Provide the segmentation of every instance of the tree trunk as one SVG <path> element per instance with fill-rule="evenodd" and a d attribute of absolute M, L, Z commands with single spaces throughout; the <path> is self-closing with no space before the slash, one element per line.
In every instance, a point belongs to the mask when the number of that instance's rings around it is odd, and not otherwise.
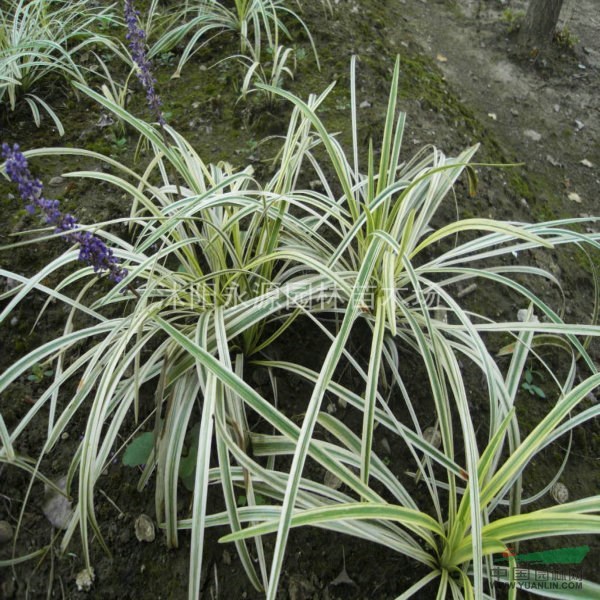
<path fill-rule="evenodd" d="M 522 26 L 520 31 L 519 42 L 521 48 L 529 50 L 540 50 L 551 41 L 556 27 L 564 0 L 530 0 L 527 12 Z"/>

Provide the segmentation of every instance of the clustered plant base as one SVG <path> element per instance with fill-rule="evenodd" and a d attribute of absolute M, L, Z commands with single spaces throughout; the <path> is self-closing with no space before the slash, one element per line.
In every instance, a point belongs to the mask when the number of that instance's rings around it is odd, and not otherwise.
<path fill-rule="evenodd" d="M 57 488 L 42 467 L 75 417 L 84 415 L 86 427 L 61 492 L 73 498 L 75 508 L 60 538 L 65 552 L 74 536 L 81 537 L 82 567 L 93 573 L 92 545 L 105 546 L 96 507 L 99 480 L 116 452 L 123 452 L 126 465 L 143 465 L 138 488 L 154 490 L 156 519 L 169 547 L 190 534 L 189 598 L 200 595 L 207 528 L 220 527 L 223 542 L 233 546 L 253 587 L 276 599 L 292 527 L 319 527 L 383 545 L 386 552 L 404 554 L 424 569 L 399 598 L 408 598 L 434 586 L 437 598 L 496 598 L 498 581 L 514 582 L 516 562 L 512 556 L 501 570 L 493 561 L 527 539 L 600 533 L 600 496 L 581 498 L 539 509 L 535 502 L 550 492 L 565 468 L 571 431 L 599 415 L 600 405 L 581 406 L 600 383 L 600 374 L 588 350 L 589 340 L 600 333 L 596 323 L 565 323 L 562 306 L 551 306 L 534 291 L 537 280 L 561 284 L 552 274 L 532 265 L 506 265 L 501 257 L 570 244 L 592 251 L 600 250 L 599 235 L 579 233 L 585 218 L 530 224 L 471 217 L 433 226 L 442 203 L 451 202 L 456 181 L 463 178 L 470 193 L 476 193 L 475 145 L 452 158 L 430 145 L 411 156 L 401 147 L 406 116 L 398 110 L 399 60 L 393 73 L 382 139 L 364 150 L 359 140 L 355 60 L 350 64 L 350 149 L 345 149 L 319 118 L 319 109 L 333 87 L 303 100 L 280 88 L 257 82 L 255 88 L 290 103 L 293 109 L 274 173 L 265 181 L 256 181 L 252 167 L 234 171 L 228 164 L 206 164 L 189 143 L 162 119 L 140 34 L 131 46 L 157 125 L 136 118 L 114 99 L 78 81 L 74 86 L 139 134 L 153 157 L 141 172 L 100 154 L 74 148 L 43 148 L 28 153 L 5 146 L 5 169 L 29 205 L 42 209 L 51 227 L 43 238 L 63 236 L 73 245 L 29 278 L 0 268 L 16 285 L 2 294 L 4 322 L 34 292 L 67 307 L 63 331 L 10 366 L 0 377 L 1 392 L 41 364 L 53 367 L 45 388 L 11 431 L 0 414 L 0 462 Z M 92 158 L 104 168 L 68 174 L 109 184 L 132 200 L 127 237 L 114 235 L 109 222 L 92 234 L 71 218 L 66 229 L 29 170 L 39 155 Z M 270 353 L 280 336 L 300 322 L 328 339 L 322 364 L 316 370 Z M 466 307 L 459 292 L 474 282 L 506 290 L 525 310 L 505 320 Z M 534 426 L 521 424 L 517 411 L 518 395 L 534 360 L 548 379 L 549 410 Z M 523 473 L 550 444 L 564 453 L 562 467 L 530 497 L 523 493 Z M 277 379 L 294 375 L 310 388 L 300 420 L 286 413 L 277 395 Z M 19 452 L 20 437 L 44 414 L 48 435 L 35 461 Z M 400 472 L 390 468 L 376 450 L 382 433 L 413 460 Z M 280 28 L 279 12 L 263 21 L 252 18 L 254 37 L 244 30 L 241 44 L 258 60 L 261 26 Z M 247 383 L 248 364 L 268 371 L 272 389 L 268 394 Z M 326 408 L 325 397 L 351 408 L 360 426 L 352 427 Z M 414 397 L 412 376 L 403 366 L 407 352 L 419 363 L 420 397 Z M 564 368 L 558 375 L 543 361 L 543 348 L 557 348 Z M 284 2 L 235 2 L 239 14 L 244 6 L 283 12 Z M 358 327 L 369 359 L 364 362 L 352 352 L 351 341 Z M 92 238 L 103 247 L 103 264 L 81 253 Z M 424 423 L 417 401 L 428 396 L 435 415 Z M 178 509 L 183 482 L 191 492 L 190 511 Z M 139 32 L 132 2 L 126 2 L 129 31 Z M 211 513 L 207 497 L 218 492 L 224 510 Z M 600 594 L 597 583 L 584 582 L 584 598 Z M 484 383 L 474 392 L 465 380 L 474 374 Z M 406 479 L 422 484 L 417 497 Z M 471 411 L 474 400 L 485 404 L 485 411 Z M 152 403 L 141 396 L 153 389 Z"/>

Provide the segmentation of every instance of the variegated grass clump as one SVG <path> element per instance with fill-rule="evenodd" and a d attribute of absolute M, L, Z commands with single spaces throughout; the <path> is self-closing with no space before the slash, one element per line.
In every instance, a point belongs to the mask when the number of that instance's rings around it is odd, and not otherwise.
<path fill-rule="evenodd" d="M 316 132 L 306 151 L 326 193 L 317 195 L 324 210 L 317 231 L 328 231 L 317 246 L 324 249 L 318 271 L 332 275 L 331 288 L 344 292 L 333 277 L 352 272 L 351 290 L 339 315 L 340 325 L 319 373 L 295 365 L 272 361 L 261 364 L 302 375 L 315 386 L 297 436 L 251 436 L 255 456 L 293 455 L 290 472 L 281 473 L 280 488 L 271 495 L 278 507 L 265 507 L 264 522 L 225 537 L 224 541 L 247 539 L 275 531 L 277 535 L 267 597 L 274 599 L 290 527 L 308 523 L 376 541 L 431 567 L 431 573 L 413 585 L 402 597 L 417 595 L 426 584 L 438 580 L 438 597 L 494 597 L 492 554 L 504 552 L 508 543 L 570 533 L 599 534 L 600 495 L 521 515 L 521 508 L 547 494 L 561 474 L 569 454 L 553 479 L 531 498 L 522 498 L 522 474 L 541 450 L 600 412 L 597 405 L 582 411 L 576 409 L 600 383 L 600 373 L 579 337 L 599 336 L 596 301 L 592 325 L 566 324 L 555 310 L 515 278 L 516 274 L 546 279 L 561 288 L 555 276 L 534 266 L 498 266 L 497 258 L 526 250 L 574 243 L 600 249 L 598 234 L 583 235 L 570 228 L 583 221 L 575 218 L 540 224 L 507 223 L 486 219 L 464 219 L 433 230 L 431 220 L 458 176 L 466 169 L 471 183 L 474 175 L 468 163 L 475 147 L 453 159 L 432 148 L 405 163 L 399 161 L 405 116 L 397 115 L 396 94 L 400 63 L 396 64 L 378 168 L 371 149 L 364 174 L 359 168 L 355 89 L 351 87 L 353 151 L 351 161 L 311 108 L 284 91 Z M 555 405 L 533 430 L 525 435 L 515 413 L 519 385 L 528 356 L 545 344 L 566 348 L 570 366 L 563 382 L 547 368 L 556 386 Z M 515 294 L 529 310 L 525 321 L 500 322 L 488 315 L 466 311 L 456 299 L 455 286 L 479 280 Z M 424 481 L 430 497 L 426 505 L 414 498 L 374 452 L 373 441 L 377 425 L 398 437 L 414 457 L 417 476 Z M 441 440 L 440 451 L 422 436 L 424 428 L 401 371 L 399 348 L 409 349 L 421 358 Z M 482 444 L 475 435 L 480 424 L 471 414 L 463 363 L 470 363 L 484 378 L 488 400 L 487 438 Z M 327 468 L 320 451 L 339 462 L 331 474 L 346 484 L 348 493 L 313 491 L 315 483 L 303 479 L 304 463 L 309 456 Z M 367 369 L 351 356 L 347 343 L 356 320 L 365 318 L 373 331 Z M 327 391 L 359 410 L 364 426 L 357 433 L 320 407 Z M 502 351 L 513 357 L 507 371 L 503 373 L 482 334 L 511 335 L 515 342 Z M 364 381 L 364 394 L 335 384 L 333 375 L 342 359 L 348 361 Z M 412 423 L 400 422 L 381 391 L 384 366 L 392 386 L 401 395 Z M 324 146 L 336 177 L 335 183 L 309 147 Z M 318 442 L 313 435 L 317 423 L 339 443 Z M 396 500 L 387 503 L 370 485 L 374 481 Z M 449 250 L 436 251 L 441 239 L 458 236 Z M 244 467 L 264 478 L 264 468 L 247 460 Z M 598 593 L 599 587 L 587 581 L 586 593 Z M 577 371 L 590 375 L 575 387 Z M 473 240 L 461 242 L 467 232 L 479 233 Z M 498 516 L 498 507 L 508 507 L 508 517 Z M 506 581 L 515 577 L 513 570 L 502 572 Z M 374 301 L 366 302 L 367 289 Z M 259 521 L 254 510 L 251 521 Z"/>
<path fill-rule="evenodd" d="M 315 44 L 308 28 L 297 12 L 293 10 L 285 0 L 234 0 L 233 6 L 229 6 L 218 0 L 193 0 L 185 3 L 175 18 L 175 24 L 171 21 L 162 35 L 152 45 L 150 53 L 153 56 L 169 51 L 186 39 L 187 40 L 173 77 L 179 77 L 184 66 L 196 52 L 216 36 L 225 33 L 232 33 L 239 37 L 240 53 L 250 59 L 252 64 L 262 64 L 264 60 L 263 53 L 267 48 L 273 58 L 278 52 L 281 37 L 292 38 L 285 21 L 292 20 L 300 25 L 308 37 L 318 66 L 319 62 Z"/>
<path fill-rule="evenodd" d="M 89 70 L 80 63 L 82 53 L 100 46 L 122 57 L 122 52 L 117 42 L 109 36 L 99 32 L 115 21 L 111 6 L 93 6 L 86 0 L 3 0 L 0 16 L 0 102 L 13 112 L 21 101 L 29 106 L 35 122 L 39 127 L 43 111 L 51 118 L 62 136 L 64 132 L 62 123 L 46 97 L 44 87 L 53 78 L 61 79 L 68 87 L 72 79 L 84 83 Z"/>
<path fill-rule="evenodd" d="M 276 89 L 284 89 L 283 82 L 287 79 L 293 79 L 295 68 L 295 55 L 293 49 L 282 46 L 276 46 L 271 53 L 271 60 L 267 63 L 252 60 L 241 55 L 236 57 L 243 64 L 247 64 L 248 68 L 244 77 L 241 89 L 241 98 L 247 100 L 250 94 L 257 94 L 265 98 L 267 104 L 271 106 L 281 97 L 276 94 L 256 87 L 257 82 L 269 86 Z"/>
<path fill-rule="evenodd" d="M 430 568 L 429 574 L 414 583 L 402 597 L 409 597 L 436 581 L 438 598 L 494 597 L 492 557 L 521 540 L 555 535 L 600 533 L 598 496 L 527 512 L 529 505 L 551 489 L 562 469 L 531 498 L 522 497 L 522 473 L 543 448 L 598 414 L 599 406 L 578 410 L 588 393 L 600 384 L 600 376 L 582 338 L 600 335 L 597 325 L 566 324 L 553 308 L 514 276 L 522 273 L 560 285 L 553 275 L 534 266 L 499 266 L 498 257 L 524 250 L 570 244 L 600 248 L 598 234 L 578 234 L 579 218 L 540 224 L 505 223 L 488 219 L 461 219 L 434 230 L 431 221 L 461 173 L 473 182 L 472 147 L 454 159 L 429 146 L 410 160 L 401 160 L 404 115 L 397 110 L 398 62 L 394 73 L 378 166 L 371 148 L 365 169 L 360 168 L 354 66 L 351 71 L 351 113 L 352 151 L 349 159 L 336 137 L 328 133 L 317 113 L 328 91 L 304 101 L 270 86 L 263 89 L 286 98 L 295 105 L 276 171 L 270 180 L 260 186 L 249 167 L 236 173 L 229 165 L 206 165 L 183 138 L 166 125 L 167 138 L 114 103 L 83 86 L 78 87 L 140 132 L 154 150 L 148 167 L 141 175 L 113 160 L 83 150 L 45 149 L 27 154 L 75 154 L 100 159 L 113 170 L 70 173 L 111 183 L 134 200 L 128 223 L 133 243 L 107 235 L 129 272 L 118 288 L 91 302 L 91 268 L 71 270 L 54 289 L 44 284 L 48 275 L 64 271 L 77 258 L 77 251 L 66 252 L 30 279 L 1 270 L 20 284 L 1 297 L 9 302 L 0 317 L 4 321 L 33 289 L 67 305 L 71 311 L 62 335 L 19 360 L 0 377 L 0 391 L 41 361 L 54 364 L 55 378 L 11 432 L 0 416 L 0 460 L 35 473 L 77 412 L 86 409 L 87 427 L 68 474 L 67 491 L 76 492 L 77 507 L 62 543 L 64 549 L 79 528 L 87 567 L 92 566 L 88 548 L 92 531 L 103 544 L 94 504 L 95 487 L 112 453 L 135 434 L 132 417 L 146 430 L 152 422 L 155 442 L 139 482 L 142 489 L 155 474 L 156 516 L 171 546 L 177 545 L 180 529 L 192 529 L 189 598 L 198 596 L 205 528 L 225 525 L 253 586 L 275 599 L 291 527 L 314 525 L 379 543 Z M 569 366 L 564 381 L 554 378 L 554 404 L 532 431 L 525 431 L 516 414 L 520 380 L 529 356 L 538 354 L 542 343 L 566 348 Z M 290 371 L 312 383 L 301 425 L 243 380 L 244 364 L 251 359 L 276 374 Z M 332 340 L 318 372 L 294 363 L 259 357 L 301 313 Z M 515 295 L 528 309 L 525 320 L 502 320 L 464 309 L 456 295 L 457 286 L 479 280 Z M 425 435 L 417 406 L 400 363 L 405 349 L 421 359 L 425 394 L 431 397 L 441 448 Z M 177 514 L 178 476 L 186 434 L 194 430 L 198 447 L 191 515 Z M 18 454 L 18 439 L 43 408 L 48 410 L 47 439 L 36 467 Z M 383 429 L 413 458 L 412 474 L 390 469 L 374 450 L 373 439 Z M 464 365 L 483 375 L 489 415 L 482 434 L 475 434 L 481 424 L 470 412 Z M 358 411 L 363 425 L 356 430 L 321 408 L 327 391 Z M 349 338 L 359 319 L 369 326 L 369 359 L 366 367 L 350 353 Z M 345 486 L 337 491 L 310 477 L 304 468 L 308 456 Z M 511 363 L 503 370 L 487 342 L 488 335 L 511 336 L 513 343 L 502 350 Z M 348 389 L 333 376 L 344 360 L 362 380 L 364 389 Z M 206 510 L 209 490 L 220 489 L 227 510 L 213 515 Z M 140 400 L 140 387 L 148 381 L 156 390 L 151 411 Z M 313 169 L 322 191 L 304 189 L 300 178 Z M 267 559 L 262 536 L 277 532 L 272 560 Z M 338 327 L 332 332 L 323 325 L 322 312 L 337 314 Z M 414 477 L 422 481 L 428 501 L 408 490 Z M 71 379 L 78 382 L 76 393 L 66 401 L 59 394 Z M 257 416 L 270 425 L 269 435 L 251 431 Z M 93 319 L 85 329 L 74 328 L 77 312 Z M 392 393 L 402 401 L 405 423 L 389 398 Z M 327 443 L 314 435 L 317 426 L 329 434 Z M 249 503 L 241 508 L 235 498 L 241 490 Z M 598 587 L 587 581 L 585 589 L 594 594 Z M 83 342 L 84 351 L 72 353 L 75 344 Z"/>
<path fill-rule="evenodd" d="M 199 587 L 205 509 L 212 439 L 217 438 L 223 493 L 234 524 L 237 520 L 231 461 L 222 438 L 211 431 L 217 413 L 242 448 L 247 448 L 247 409 L 233 390 L 243 384 L 244 357 L 257 353 L 283 332 L 325 284 L 323 275 L 309 274 L 294 261 L 295 246 L 309 247 L 312 229 L 290 211 L 288 206 L 317 215 L 315 209 L 292 193 L 302 163 L 297 152 L 299 112 L 292 118 L 291 133 L 282 150 L 281 167 L 262 188 L 253 178 L 251 167 L 235 173 L 228 164 L 206 165 L 183 138 L 165 124 L 159 130 L 129 114 L 123 108 L 80 84 L 76 85 L 145 137 L 154 157 L 141 175 L 114 160 L 89 151 L 64 148 L 25 152 L 29 161 L 40 155 L 77 155 L 102 161 L 112 169 L 112 173 L 93 171 L 73 173 L 69 176 L 97 179 L 114 185 L 134 199 L 130 217 L 110 224 L 127 223 L 135 243 L 129 244 L 113 235 L 102 234 L 113 246 L 114 255 L 127 264 L 128 273 L 116 288 L 95 300 L 91 268 L 72 268 L 78 256 L 76 249 L 63 253 L 30 279 L 1 269 L 0 274 L 19 283 L 0 297 L 8 302 L 0 315 L 4 322 L 32 290 L 67 305 L 69 315 L 62 335 L 31 352 L 0 376 L 0 392 L 38 363 L 54 363 L 56 377 L 10 434 L 0 416 L 0 460 L 33 472 L 38 470 L 17 452 L 19 438 L 43 408 L 48 410 L 47 439 L 39 458 L 40 462 L 58 442 L 75 415 L 85 407 L 88 425 L 66 481 L 70 494 L 75 484 L 79 507 L 62 542 L 65 549 L 78 527 L 81 532 L 86 567 L 92 566 L 88 548 L 92 531 L 104 546 L 95 514 L 94 493 L 96 483 L 132 416 L 146 428 L 149 421 L 155 424 L 156 450 L 149 459 L 140 486 L 155 474 L 157 516 L 166 528 L 169 546 L 178 545 L 177 482 L 185 434 L 199 421 L 198 455 L 205 462 L 196 469 L 195 542 L 192 547 L 192 589 Z M 266 400 L 254 393 L 251 408 L 279 430 L 289 421 Z M 155 411 L 140 413 L 140 388 L 147 382 L 155 382 Z M 263 586 L 243 542 L 237 546 L 256 587 Z M 77 390 L 64 405 L 61 392 L 73 381 Z M 73 325 L 80 313 L 92 322 L 82 330 Z M 54 289 L 45 285 L 48 276 L 61 280 Z M 288 248 L 290 259 L 280 261 L 277 252 Z M 75 358 L 72 351 L 83 343 L 85 352 Z M 195 360 L 197 344 L 206 362 Z M 251 481 L 245 495 L 253 506 Z M 178 187 L 168 180 L 174 172 L 179 179 Z M 212 403 L 201 401 L 207 393 Z M 194 350 L 181 348 L 191 343 Z"/>

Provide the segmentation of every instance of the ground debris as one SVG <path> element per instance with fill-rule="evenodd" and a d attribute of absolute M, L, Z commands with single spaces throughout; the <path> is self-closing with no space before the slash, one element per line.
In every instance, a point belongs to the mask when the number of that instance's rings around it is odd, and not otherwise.
<path fill-rule="evenodd" d="M 93 584 L 95 577 L 95 573 L 93 567 L 91 567 L 82 569 L 77 575 L 75 581 L 78 591 L 88 592 L 91 588 Z"/>

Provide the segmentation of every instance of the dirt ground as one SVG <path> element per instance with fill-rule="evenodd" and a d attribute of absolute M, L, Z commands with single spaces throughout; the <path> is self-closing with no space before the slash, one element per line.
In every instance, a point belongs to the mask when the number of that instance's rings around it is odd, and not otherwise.
<path fill-rule="evenodd" d="M 565 2 L 559 26 L 567 29 L 575 38 L 573 51 L 555 46 L 550 52 L 515 62 L 516 36 L 509 33 L 509 26 L 503 23 L 503 14 L 510 10 L 514 14 L 525 10 L 527 3 L 516 1 L 509 2 L 469 0 L 454 2 L 454 10 L 448 8 L 449 2 L 407 2 L 415 11 L 414 24 L 416 35 L 426 53 L 435 60 L 459 98 L 474 110 L 478 117 L 524 165 L 527 172 L 546 182 L 563 202 L 551 207 L 561 214 L 578 215 L 582 213 L 597 214 L 600 179 L 600 143 L 598 135 L 600 123 L 599 79 L 600 59 L 600 17 L 597 1 Z"/>
<path fill-rule="evenodd" d="M 527 3 L 514 0 L 332 0 L 332 15 L 312 0 L 302 3 L 304 17 L 323 60 L 320 74 L 314 67 L 306 39 L 302 44 L 306 54 L 290 87 L 299 96 L 321 91 L 334 79 L 339 83 L 325 107 L 325 122 L 339 132 L 348 125 L 348 72 L 350 55 L 359 54 L 360 132 L 377 139 L 384 121 L 389 82 L 396 54 L 403 57 L 400 94 L 407 117 L 406 153 L 410 154 L 430 142 L 449 154 L 480 141 L 480 162 L 523 164 L 509 169 L 480 169 L 480 191 L 473 201 L 458 193 L 457 207 L 450 206 L 445 217 L 481 215 L 519 221 L 541 220 L 570 216 L 598 215 L 600 186 L 600 13 L 597 0 L 568 1 L 561 22 L 575 42 L 573 49 L 557 45 L 537 56 L 519 55 L 511 23 Z M 133 524 L 139 513 L 153 514 L 154 499 L 150 490 L 140 495 L 135 489 L 138 474 L 115 463 L 99 485 L 98 516 L 113 557 L 107 557 L 97 545 L 93 549 L 96 580 L 87 598 L 179 599 L 187 597 L 189 547 L 185 534 L 178 550 L 167 550 L 160 536 L 153 543 L 140 543 L 135 538 Z M 173 65 L 165 58 L 158 71 L 159 87 L 174 126 L 192 141 L 207 162 L 225 158 L 240 166 L 252 162 L 259 176 L 268 174 L 273 146 L 256 144 L 265 135 L 285 132 L 286 108 L 263 120 L 234 102 L 229 65 L 207 71 L 202 60 L 215 57 L 201 54 L 183 70 L 181 80 L 170 80 Z M 314 530 L 301 530 L 293 533 L 279 597 L 292 600 L 393 599 L 415 581 L 416 564 L 377 546 Z M 63 557 L 56 552 L 60 539 L 41 512 L 42 496 L 34 486 L 16 553 L 22 556 L 54 540 L 53 549 L 43 557 L 0 572 L 0 598 L 82 598 L 85 593 L 76 591 L 75 576 L 83 566 L 76 540 Z M 107 130 L 97 127 L 103 113 L 89 102 L 66 99 L 60 113 L 71 126 L 61 141 L 48 123 L 36 130 L 25 111 L 2 122 L 2 135 L 26 148 L 48 145 L 82 145 L 131 159 L 135 144 L 131 139 L 123 152 Z M 215 532 L 208 544 L 202 592 L 206 598 L 261 598 L 249 585 L 233 550 L 218 545 Z M 0 368 L 45 339 L 60 327 L 62 315 L 50 310 L 32 333 L 30 325 L 44 299 L 35 297 L 15 315 L 17 321 L 0 324 Z M 587 270 L 575 266 L 569 252 L 529 257 L 561 278 L 569 301 L 566 315 L 589 320 L 593 302 L 593 287 Z M 600 433 L 597 426 L 578 437 L 565 481 L 575 496 L 596 494 L 600 485 L 598 454 Z M 81 220 L 110 218 L 124 209 L 119 197 L 83 182 L 68 190 L 65 182 L 52 189 L 69 206 L 75 207 Z M 22 474 L 0 466 L 0 518 L 15 524 L 29 479 Z M 24 380 L 0 399 L 0 408 L 10 430 L 27 408 L 27 398 L 36 393 L 36 386 Z M 305 340 L 298 329 L 290 331 L 280 352 L 298 360 L 318 362 L 323 345 L 320 339 Z M 0 254 L 1 267 L 24 273 L 39 266 L 47 257 L 46 248 Z M 15 198 L 0 204 L 0 244 L 12 233 L 32 226 L 22 214 L 15 214 Z M 78 441 L 77 423 L 66 440 L 51 456 L 52 475 L 64 474 Z M 73 167 L 63 161 L 37 161 L 45 182 Z M 39 431 L 24 435 L 20 451 L 34 455 L 45 432 L 42 424 Z M 585 568 L 590 575 L 600 573 L 600 541 L 588 539 L 593 551 Z M 283 382 L 285 392 L 300 404 L 307 391 L 295 381 Z M 517 310 L 507 299 L 489 297 L 499 313 Z M 11 555 L 12 544 L 0 546 L 0 560 Z M 8 198 L 8 186 L 0 183 L 0 194 Z M 535 482 L 526 482 L 526 489 L 537 489 Z M 189 509 L 182 500 L 182 515 Z"/>

